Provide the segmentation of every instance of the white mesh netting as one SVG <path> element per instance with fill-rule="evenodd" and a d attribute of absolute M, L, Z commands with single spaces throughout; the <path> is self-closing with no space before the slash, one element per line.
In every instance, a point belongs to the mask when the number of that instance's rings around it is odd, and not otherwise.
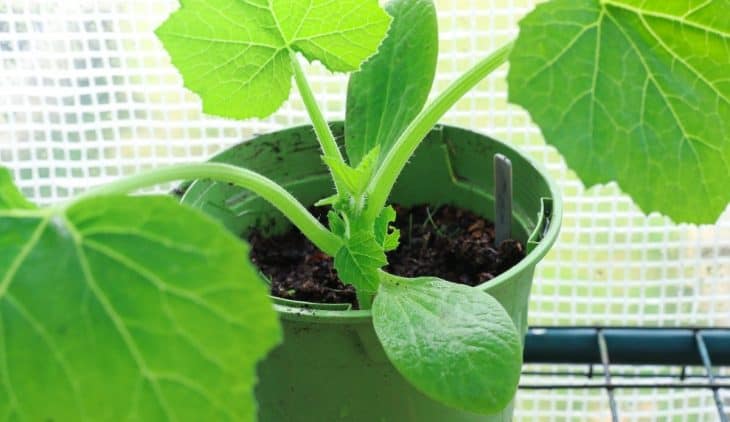
<path fill-rule="evenodd" d="M 272 119 L 237 122 L 202 115 L 199 98 L 183 89 L 181 79 L 152 32 L 177 5 L 177 0 L 0 0 L 0 160 L 11 169 L 24 192 L 44 205 L 67 197 L 72 193 L 144 168 L 201 160 L 249 136 L 308 121 L 297 94 Z M 713 227 L 676 226 L 657 214 L 646 217 L 613 185 L 585 190 L 552 147 L 547 147 L 526 112 L 506 103 L 505 69 L 501 69 L 460 102 L 445 120 L 483 132 L 516 145 L 545 165 L 563 188 L 565 207 L 564 229 L 558 243 L 538 270 L 530 312 L 532 324 L 565 325 L 695 325 L 730 326 L 730 211 Z M 517 34 L 517 21 L 534 6 L 534 0 L 437 0 L 441 33 L 441 49 L 436 92 L 481 57 Z M 709 391 L 630 390 L 617 392 L 623 420 L 713 420 L 717 417 Z M 609 414 L 603 391 L 520 391 L 517 415 L 526 420 L 605 420 Z M 316 64 L 308 68 L 309 78 L 329 119 L 343 118 L 346 77 L 329 74 Z"/>

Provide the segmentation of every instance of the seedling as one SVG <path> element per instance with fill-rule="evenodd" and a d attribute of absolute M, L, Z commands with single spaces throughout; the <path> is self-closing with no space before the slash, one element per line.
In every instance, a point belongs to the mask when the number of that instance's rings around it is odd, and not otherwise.
<path fill-rule="evenodd" d="M 500 410 L 514 397 L 521 364 L 521 337 L 501 305 L 487 293 L 432 277 L 408 279 L 385 273 L 386 252 L 398 247 L 399 233 L 390 227 L 396 215 L 386 202 L 397 178 L 426 134 L 463 95 L 510 58 L 510 99 L 527 108 L 549 142 L 556 146 L 587 186 L 616 180 L 644 211 L 659 211 L 678 221 L 708 223 L 717 219 L 730 198 L 727 182 L 730 169 L 730 86 L 727 79 L 730 31 L 728 1 L 680 2 L 624 0 L 556 0 L 539 6 L 521 22 L 519 39 L 493 51 L 425 106 L 434 77 L 438 42 L 434 7 L 429 0 L 393 0 L 383 10 L 376 0 L 181 0 L 182 6 L 156 31 L 188 87 L 202 97 L 204 112 L 231 118 L 265 117 L 276 111 L 289 96 L 292 76 L 306 107 L 333 179 L 333 193 L 318 203 L 331 206 L 328 227 L 321 225 L 291 194 L 267 178 L 243 168 L 209 163 L 174 166 L 127 177 L 55 206 L 37 209 L 11 183 L 9 171 L 0 174 L 0 414 L 27 420 L 174 419 L 194 420 L 253 419 L 256 410 L 252 394 L 256 362 L 281 339 L 279 328 L 264 287 L 248 260 L 247 247 L 209 218 L 164 197 L 127 197 L 138 189 L 176 180 L 209 179 L 237 184 L 269 201 L 326 254 L 333 256 L 340 279 L 356 288 L 361 308 L 372 308 L 373 325 L 389 358 L 406 379 L 425 394 L 456 408 L 486 413 Z M 319 61 L 332 72 L 353 72 L 348 89 L 345 160 L 318 105 L 299 61 Z"/>

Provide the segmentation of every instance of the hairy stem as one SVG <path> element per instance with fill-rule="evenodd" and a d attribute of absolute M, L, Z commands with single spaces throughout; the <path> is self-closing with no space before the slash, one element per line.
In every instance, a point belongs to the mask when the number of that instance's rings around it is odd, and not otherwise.
<path fill-rule="evenodd" d="M 420 143 L 439 120 L 453 105 L 482 80 L 506 61 L 513 46 L 513 42 L 506 44 L 478 63 L 454 82 L 420 113 L 405 130 L 387 154 L 368 187 L 370 197 L 367 212 L 368 218 L 375 218 L 384 206 L 397 179 L 408 161 Z"/>
<path fill-rule="evenodd" d="M 75 201 L 93 196 L 116 194 L 127 194 L 139 189 L 179 180 L 210 179 L 221 182 L 231 183 L 249 190 L 257 194 L 270 203 L 280 211 L 308 238 L 321 250 L 330 256 L 334 256 L 341 247 L 341 240 L 315 219 L 299 201 L 283 188 L 268 178 L 255 172 L 230 165 L 217 163 L 199 163 L 178 165 L 152 170 L 119 180 L 92 190 L 78 197 Z"/>
<path fill-rule="evenodd" d="M 340 162 L 344 163 L 344 159 L 327 122 L 321 110 L 318 105 L 295 52 L 290 50 L 290 56 L 294 72 L 296 84 L 311 120 L 323 152 L 326 157 L 330 157 Z M 338 192 L 343 192 L 341 183 L 335 174 L 332 173 L 333 179 Z"/>

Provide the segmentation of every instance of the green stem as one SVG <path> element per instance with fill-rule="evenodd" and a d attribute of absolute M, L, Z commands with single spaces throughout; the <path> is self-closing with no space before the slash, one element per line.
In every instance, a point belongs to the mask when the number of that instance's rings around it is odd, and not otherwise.
<path fill-rule="evenodd" d="M 358 301 L 359 309 L 364 310 L 371 309 L 375 295 L 373 293 L 365 292 L 361 292 L 360 290 L 356 290 L 356 296 Z"/>
<path fill-rule="evenodd" d="M 311 120 L 316 134 L 322 149 L 325 156 L 332 158 L 340 162 L 345 163 L 340 150 L 327 122 L 321 110 L 318 106 L 315 97 L 298 60 L 296 53 L 290 50 L 290 57 L 294 72 L 296 84 Z M 343 192 L 341 183 L 334 173 L 332 173 L 336 188 L 338 192 Z"/>
<path fill-rule="evenodd" d="M 513 46 L 513 41 L 497 50 L 474 66 L 453 83 L 444 91 L 415 118 L 402 134 L 387 154 L 368 187 L 370 197 L 367 212 L 368 218 L 375 218 L 384 206 L 396 181 L 406 164 L 421 142 L 444 114 L 469 91 L 488 75 L 500 66 L 505 63 Z"/>
<path fill-rule="evenodd" d="M 130 193 L 139 189 L 180 180 L 209 179 L 221 182 L 231 183 L 249 190 L 257 194 L 269 202 L 280 211 L 308 238 L 321 250 L 330 256 L 334 256 L 341 247 L 341 240 L 315 219 L 299 201 L 283 188 L 271 180 L 255 172 L 230 165 L 217 163 L 200 163 L 177 165 L 152 170 L 119 180 L 87 192 L 78 197 L 74 202 L 93 196 Z"/>

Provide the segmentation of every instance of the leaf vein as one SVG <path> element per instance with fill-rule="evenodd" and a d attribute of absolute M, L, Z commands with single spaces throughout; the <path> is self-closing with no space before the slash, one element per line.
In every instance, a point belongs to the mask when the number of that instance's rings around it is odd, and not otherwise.
<path fill-rule="evenodd" d="M 6 294 L 12 282 L 14 276 L 38 243 L 44 231 L 48 225 L 51 217 L 47 217 L 41 220 L 26 244 L 22 248 L 8 268 L 0 284 L 0 299 Z"/>
<path fill-rule="evenodd" d="M 718 30 L 714 28 L 673 15 L 664 13 L 650 11 L 636 7 L 630 6 L 626 4 L 620 3 L 610 0 L 602 0 L 602 5 L 609 6 L 628 11 L 640 16 L 648 16 L 666 20 L 671 22 L 675 22 L 698 30 L 724 38 L 730 38 L 730 34 Z"/>
<path fill-rule="evenodd" d="M 85 282 L 87 286 L 94 295 L 104 311 L 116 329 L 127 348 L 130 355 L 143 376 L 150 381 L 153 391 L 159 402 L 168 420 L 176 421 L 177 419 L 171 410 L 160 389 L 159 385 L 151 376 L 151 372 L 142 354 L 138 348 L 131 334 L 128 330 L 122 318 L 116 311 L 111 303 L 95 280 L 88 260 L 81 243 L 82 237 L 77 231 L 74 243 L 75 250 L 80 263 Z M 71 230 L 76 231 L 75 226 L 71 222 L 67 220 L 68 225 Z"/>

